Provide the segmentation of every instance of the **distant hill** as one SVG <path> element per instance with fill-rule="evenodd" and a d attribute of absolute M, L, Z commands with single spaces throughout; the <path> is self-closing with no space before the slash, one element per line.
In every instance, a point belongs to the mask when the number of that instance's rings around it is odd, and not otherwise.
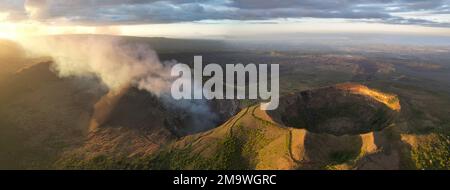
<path fill-rule="evenodd" d="M 143 37 L 125 36 L 103 35 L 74 34 L 72 35 L 60 35 L 46 36 L 42 36 L 42 38 L 47 38 L 59 40 L 68 39 L 76 40 L 77 39 L 95 38 L 96 39 L 117 39 L 121 40 L 125 43 L 140 43 L 149 44 L 156 52 L 161 53 L 191 53 L 202 52 L 229 51 L 231 47 L 228 46 L 224 41 L 216 40 L 192 39 L 180 39 L 157 37 Z"/>

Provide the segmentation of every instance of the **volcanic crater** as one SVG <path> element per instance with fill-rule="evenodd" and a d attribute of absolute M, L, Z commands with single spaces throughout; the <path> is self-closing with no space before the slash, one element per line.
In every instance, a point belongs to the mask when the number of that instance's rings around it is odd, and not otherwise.
<path fill-rule="evenodd" d="M 342 84 L 338 85 L 294 93 L 281 98 L 278 110 L 268 112 L 273 118 L 290 127 L 306 129 L 311 132 L 316 133 L 325 133 L 339 136 L 342 135 L 351 135 L 362 134 L 373 131 L 379 131 L 390 125 L 395 118 L 400 109 L 399 101 L 396 95 L 380 92 L 358 84 Z"/>

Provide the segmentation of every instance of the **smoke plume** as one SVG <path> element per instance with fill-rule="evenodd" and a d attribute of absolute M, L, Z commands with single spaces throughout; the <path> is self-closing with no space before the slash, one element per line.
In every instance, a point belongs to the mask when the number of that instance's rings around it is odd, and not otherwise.
<path fill-rule="evenodd" d="M 117 37 L 99 36 L 53 36 L 51 37 L 43 37 L 22 39 L 18 42 L 33 56 L 47 56 L 51 57 L 54 63 L 51 68 L 61 77 L 90 77 L 97 78 L 106 86 L 110 89 L 110 94 L 115 94 L 126 88 L 130 85 L 158 96 L 164 102 L 167 107 L 182 109 L 191 115 L 193 129 L 204 129 L 212 127 L 217 119 L 217 116 L 211 112 L 207 102 L 200 100 L 174 100 L 170 95 L 170 88 L 171 84 L 174 79 L 170 74 L 170 67 L 178 62 L 170 61 L 161 63 L 155 51 L 147 44 L 134 42 L 130 43 Z"/>
<path fill-rule="evenodd" d="M 52 67 L 60 77 L 80 76 L 87 77 L 96 77 L 111 90 L 117 90 L 129 84 L 148 91 L 158 96 L 169 91 L 171 81 L 170 68 L 164 65 L 159 61 L 158 57 L 148 44 L 127 43 L 119 38 L 95 36 L 86 36 L 82 37 L 76 36 L 67 37 L 63 36 L 54 36 L 52 37 L 45 37 L 24 39 L 20 40 L 21 44 L 34 56 L 48 56 L 52 58 L 54 63 Z"/>

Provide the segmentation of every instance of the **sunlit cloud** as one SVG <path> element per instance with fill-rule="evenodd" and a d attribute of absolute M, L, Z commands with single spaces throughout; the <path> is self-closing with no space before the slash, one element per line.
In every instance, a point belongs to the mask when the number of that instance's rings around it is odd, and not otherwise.
<path fill-rule="evenodd" d="M 341 32 L 360 33 L 396 33 L 449 36 L 450 20 L 450 0 L 410 1 L 399 0 L 345 1 L 326 0 L 322 1 L 309 0 L 299 1 L 295 0 L 277 1 L 242 0 L 203 0 L 199 1 L 181 0 L 142 0 L 138 1 L 126 0 L 92 0 L 88 1 L 84 0 L 63 1 L 53 0 L 0 0 L 0 37 L 14 39 L 22 36 L 39 35 L 72 34 L 104 34 L 119 35 L 203 38 L 208 37 L 233 37 L 254 35 L 295 33 L 300 32 L 323 33 Z"/>

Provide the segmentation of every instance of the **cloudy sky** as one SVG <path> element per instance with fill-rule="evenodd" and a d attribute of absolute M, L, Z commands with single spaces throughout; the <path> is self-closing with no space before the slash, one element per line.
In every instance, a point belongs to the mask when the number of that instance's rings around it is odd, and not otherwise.
<path fill-rule="evenodd" d="M 164 1 L 154 0 L 72 0 L 68 1 L 56 0 L 0 0 L 0 36 L 7 37 L 30 34 L 89 33 L 98 33 L 147 36 L 183 36 L 187 37 L 249 35 L 256 34 L 308 32 L 346 32 L 367 33 L 374 32 L 405 33 L 435 35 L 450 35 L 450 0 L 283 0 L 279 1 L 273 0 L 168 0 Z"/>

